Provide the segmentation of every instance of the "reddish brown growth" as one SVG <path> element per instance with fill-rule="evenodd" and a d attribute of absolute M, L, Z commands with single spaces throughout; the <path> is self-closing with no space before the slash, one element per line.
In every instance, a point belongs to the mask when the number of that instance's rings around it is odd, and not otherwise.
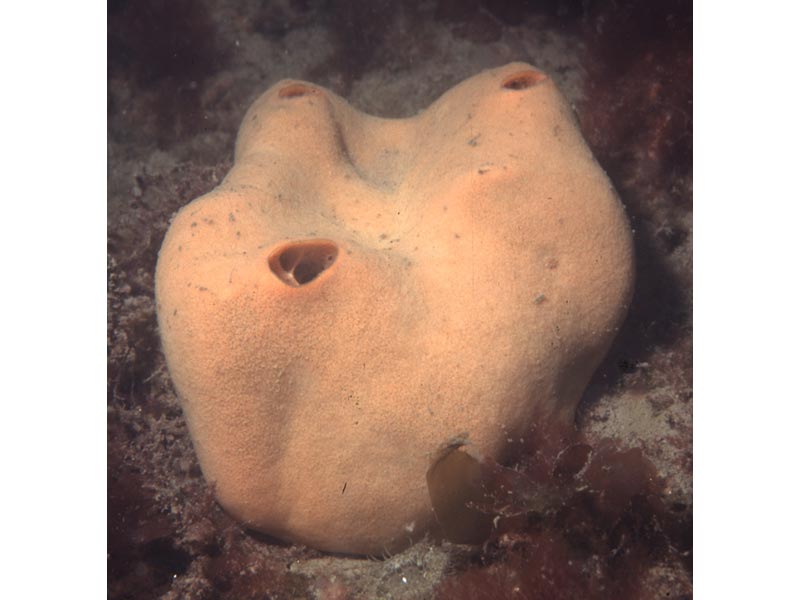
<path fill-rule="evenodd" d="M 586 99 L 578 111 L 582 129 L 601 163 L 607 168 L 613 181 L 639 181 L 664 185 L 676 176 L 682 176 L 692 165 L 692 43 L 691 4 L 682 0 L 669 2 L 659 1 L 642 5 L 630 4 L 620 7 L 601 2 L 586 15 L 588 25 L 587 40 L 589 48 L 586 65 L 589 76 Z M 604 27 L 593 28 L 592 23 L 604 23 Z M 624 49 L 619 43 L 620 38 L 627 40 Z"/>
<path fill-rule="evenodd" d="M 438 598 L 539 598 L 551 600 L 562 598 L 636 598 L 645 572 L 668 556 L 675 555 L 691 570 L 691 520 L 679 510 L 668 510 L 662 501 L 662 486 L 652 465 L 638 449 L 620 450 L 608 439 L 594 446 L 565 436 L 565 432 L 540 428 L 531 443 L 535 447 L 528 460 L 516 470 L 501 466 L 490 460 L 482 461 L 483 477 L 481 498 L 471 502 L 471 509 L 494 518 L 494 526 L 480 556 L 480 564 L 444 579 L 438 589 Z"/>

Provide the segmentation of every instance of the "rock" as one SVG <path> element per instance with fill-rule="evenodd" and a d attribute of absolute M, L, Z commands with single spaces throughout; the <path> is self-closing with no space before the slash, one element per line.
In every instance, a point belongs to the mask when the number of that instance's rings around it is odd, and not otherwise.
<path fill-rule="evenodd" d="M 630 227 L 615 192 L 580 135 L 569 106 L 548 77 L 527 64 L 515 63 L 466 79 L 412 119 L 386 120 L 360 113 L 331 92 L 301 81 L 281 81 L 261 96 L 247 112 L 237 140 L 234 167 L 218 188 L 185 206 L 174 219 L 160 251 L 156 279 L 158 321 L 169 370 L 181 401 L 204 475 L 214 485 L 221 505 L 244 524 L 268 534 L 330 551 L 375 555 L 400 550 L 436 526 L 425 476 L 439 450 L 455 438 L 478 454 L 508 461 L 534 421 L 569 422 L 587 382 L 609 346 L 625 314 L 632 289 L 633 266 Z"/>

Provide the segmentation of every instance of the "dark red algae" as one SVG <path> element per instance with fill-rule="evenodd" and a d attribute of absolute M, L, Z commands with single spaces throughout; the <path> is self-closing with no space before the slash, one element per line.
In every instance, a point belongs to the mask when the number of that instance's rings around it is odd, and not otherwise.
<path fill-rule="evenodd" d="M 471 509 L 476 513 L 484 514 L 493 524 L 479 552 L 467 567 L 444 578 L 436 590 L 436 599 L 489 599 L 518 598 L 550 600 L 585 598 L 600 599 L 649 598 L 642 586 L 648 571 L 667 560 L 681 561 L 691 573 L 692 521 L 682 508 L 666 505 L 663 482 L 658 479 L 655 467 L 638 449 L 621 450 L 609 439 L 591 446 L 576 434 L 571 438 L 540 427 L 533 437 L 533 452 L 515 469 L 504 467 L 490 460 L 471 459 L 483 469 L 481 481 L 472 481 Z"/>

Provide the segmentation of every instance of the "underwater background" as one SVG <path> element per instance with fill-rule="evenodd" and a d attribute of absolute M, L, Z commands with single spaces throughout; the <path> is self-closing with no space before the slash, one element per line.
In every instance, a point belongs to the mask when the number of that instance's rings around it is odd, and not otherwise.
<path fill-rule="evenodd" d="M 364 0 L 189 1 L 119 0 L 108 6 L 108 598 L 127 598 L 690 598 L 692 582 L 692 2 L 431 0 L 427 2 Z M 412 116 L 465 77 L 515 60 L 526 61 L 546 71 L 572 103 L 585 138 L 621 196 L 634 230 L 637 267 L 636 288 L 628 320 L 585 394 L 576 421 L 580 439 L 567 442 L 542 434 L 537 451 L 508 467 L 555 492 L 543 505 L 520 487 L 518 503 L 532 507 L 478 547 L 423 542 L 385 561 L 339 557 L 276 541 L 244 530 L 218 507 L 202 477 L 160 349 L 153 296 L 155 260 L 172 213 L 218 184 L 231 166 L 234 139 L 245 110 L 257 96 L 282 77 L 303 79 L 332 89 L 360 110 L 386 117 Z"/>

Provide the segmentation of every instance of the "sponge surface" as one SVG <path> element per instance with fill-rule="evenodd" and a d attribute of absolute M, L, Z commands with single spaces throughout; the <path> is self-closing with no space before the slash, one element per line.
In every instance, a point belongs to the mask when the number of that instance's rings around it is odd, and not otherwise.
<path fill-rule="evenodd" d="M 250 527 L 325 550 L 378 555 L 406 546 L 436 525 L 425 478 L 434 454 L 451 439 L 466 436 L 477 453 L 506 460 L 535 419 L 569 420 L 592 373 L 607 350 L 625 314 L 634 279 L 630 225 L 613 188 L 582 139 L 566 101 L 546 75 L 527 64 L 513 63 L 463 81 L 413 119 L 385 120 L 360 113 L 332 92 L 301 81 L 280 81 L 250 107 L 238 135 L 233 169 L 217 189 L 185 206 L 174 219 L 161 250 L 156 275 L 158 321 L 170 373 L 181 399 L 202 470 L 225 508 Z"/>

